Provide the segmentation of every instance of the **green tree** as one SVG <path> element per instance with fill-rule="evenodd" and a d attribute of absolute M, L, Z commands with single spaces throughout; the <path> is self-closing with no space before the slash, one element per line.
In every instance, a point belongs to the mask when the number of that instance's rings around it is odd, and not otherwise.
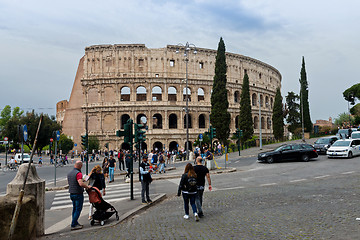
<path fill-rule="evenodd" d="M 74 145 L 74 144 L 73 140 L 64 134 L 62 134 L 60 135 L 60 139 L 59 143 L 61 147 L 61 149 L 63 153 L 64 154 L 68 154 L 69 151 L 73 149 Z"/>
<path fill-rule="evenodd" d="M 353 116 L 349 115 L 349 114 L 344 112 L 344 113 L 339 114 L 337 118 L 334 120 L 334 124 L 337 126 L 341 128 L 346 128 L 352 125 L 354 125 L 353 124 L 355 120 Z M 350 120 L 350 125 L 349 123 Z"/>
<path fill-rule="evenodd" d="M 284 120 L 283 122 L 284 116 L 283 109 L 281 92 L 279 87 L 276 92 L 275 98 L 274 101 L 273 114 L 272 119 L 273 125 L 273 132 L 275 139 L 280 140 L 283 138 L 284 134 Z"/>
<path fill-rule="evenodd" d="M 0 129 L 2 129 L 5 125 L 7 122 L 8 121 L 10 120 L 11 116 L 11 107 L 10 105 L 6 105 L 2 111 L 1 112 L 0 117 L 1 115 L 0 122 Z"/>
<path fill-rule="evenodd" d="M 309 104 L 308 97 L 308 85 L 306 72 L 305 67 L 305 61 L 303 56 L 302 61 L 302 66 L 300 74 L 300 112 L 304 111 L 303 112 L 303 118 L 305 131 L 310 132 L 312 131 L 313 125 L 311 121 L 310 114 Z"/>
<path fill-rule="evenodd" d="M 300 104 L 298 103 L 299 99 L 299 96 L 293 92 L 288 92 L 288 95 L 286 96 L 287 112 L 287 118 L 286 120 L 289 125 L 288 129 L 289 129 L 290 132 L 294 133 L 296 129 L 300 127 L 301 123 L 300 110 Z"/>
<path fill-rule="evenodd" d="M 355 103 L 355 99 L 360 100 L 360 83 L 358 83 L 347 89 L 343 92 L 343 96 L 345 100 L 350 102 L 353 106 Z"/>
<path fill-rule="evenodd" d="M 249 85 L 249 79 L 247 73 L 245 73 L 242 86 L 242 89 L 240 101 L 240 109 L 239 124 L 239 128 L 244 131 L 243 132 L 242 142 L 244 142 L 249 139 L 251 139 L 254 132 L 252 115 L 251 110 L 250 94 Z"/>
<path fill-rule="evenodd" d="M 228 100 L 226 84 L 227 82 L 227 76 L 226 74 L 227 70 L 225 50 L 225 46 L 224 42 L 221 37 L 219 42 L 218 47 L 215 65 L 215 74 L 213 84 L 213 91 L 211 95 L 211 113 L 210 118 L 212 126 L 216 128 L 216 136 L 219 141 L 225 145 L 229 144 L 228 143 L 228 139 L 230 132 L 230 121 L 231 117 L 228 111 L 229 104 Z"/>
<path fill-rule="evenodd" d="M 89 136 L 88 142 L 89 148 L 88 152 L 89 152 L 90 155 L 94 149 L 95 151 L 100 149 L 100 143 L 97 137 L 95 136 Z"/>

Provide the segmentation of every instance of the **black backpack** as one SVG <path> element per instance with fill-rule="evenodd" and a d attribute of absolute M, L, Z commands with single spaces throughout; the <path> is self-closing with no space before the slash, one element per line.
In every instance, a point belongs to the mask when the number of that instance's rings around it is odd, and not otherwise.
<path fill-rule="evenodd" d="M 187 180 L 188 192 L 196 192 L 197 190 L 197 181 L 195 177 L 188 177 Z"/>

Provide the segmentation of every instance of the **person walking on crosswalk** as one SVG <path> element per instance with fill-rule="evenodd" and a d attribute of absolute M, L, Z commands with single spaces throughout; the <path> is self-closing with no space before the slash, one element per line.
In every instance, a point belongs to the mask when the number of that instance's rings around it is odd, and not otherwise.
<path fill-rule="evenodd" d="M 84 197 L 83 193 L 84 189 L 84 188 L 88 189 L 88 185 L 83 181 L 83 176 L 81 172 L 81 169 L 83 164 L 80 160 L 75 162 L 75 164 L 73 169 L 68 173 L 67 177 L 69 188 L 70 198 L 73 204 L 72 219 L 71 226 L 71 230 L 75 230 L 83 228 L 83 225 L 79 224 L 78 220 L 80 216 L 83 207 Z"/>
<path fill-rule="evenodd" d="M 152 169 L 150 169 L 150 165 L 148 162 L 147 156 L 143 155 L 143 160 L 140 165 L 140 174 L 142 189 L 141 193 L 142 201 L 143 204 L 152 203 L 152 201 L 149 196 L 149 186 L 152 181 L 152 179 L 151 175 Z M 146 195 L 146 199 L 145 201 L 145 197 Z"/>

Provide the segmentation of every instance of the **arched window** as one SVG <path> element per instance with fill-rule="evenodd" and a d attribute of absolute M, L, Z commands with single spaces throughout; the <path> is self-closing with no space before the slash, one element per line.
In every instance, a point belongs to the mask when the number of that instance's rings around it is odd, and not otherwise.
<path fill-rule="evenodd" d="M 263 95 L 260 94 L 260 106 L 263 107 Z"/>
<path fill-rule="evenodd" d="M 162 129 L 162 118 L 161 114 L 154 114 L 153 117 L 153 129 Z"/>
<path fill-rule="evenodd" d="M 177 91 L 175 87 L 169 87 L 168 90 L 168 101 L 177 101 Z"/>
<path fill-rule="evenodd" d="M 121 99 L 119 100 L 124 101 L 130 101 L 130 88 L 128 87 L 122 87 L 121 90 Z"/>
<path fill-rule="evenodd" d="M 267 95 L 265 98 L 265 107 L 267 108 L 271 107 L 269 105 L 269 98 Z"/>
<path fill-rule="evenodd" d="M 237 115 L 235 119 L 235 127 L 236 129 L 239 128 L 239 115 Z"/>
<path fill-rule="evenodd" d="M 204 114 L 200 114 L 199 117 L 199 122 L 198 120 L 199 124 L 199 128 L 205 128 L 206 127 L 205 116 Z"/>
<path fill-rule="evenodd" d="M 152 101 L 162 101 L 162 90 L 159 86 L 155 86 L 154 88 L 153 86 L 152 93 Z"/>
<path fill-rule="evenodd" d="M 205 99 L 204 94 L 204 90 L 201 88 L 199 88 L 197 92 L 198 96 L 198 101 L 204 101 Z"/>
<path fill-rule="evenodd" d="M 136 101 L 146 101 L 146 88 L 142 86 L 139 86 L 136 91 L 137 97 L 136 96 Z"/>
<path fill-rule="evenodd" d="M 186 101 L 186 95 L 188 95 L 188 101 L 191 101 L 191 92 L 190 88 L 184 88 L 183 91 L 183 101 Z"/>
<path fill-rule="evenodd" d="M 273 106 L 273 98 L 270 98 L 270 107 L 272 110 Z"/>
<path fill-rule="evenodd" d="M 257 106 L 257 96 L 254 92 L 254 94 L 252 94 L 252 106 Z"/>
<path fill-rule="evenodd" d="M 264 117 L 261 117 L 261 129 L 265 129 L 265 124 L 266 126 L 265 119 Z"/>
<path fill-rule="evenodd" d="M 145 114 L 139 114 L 136 119 L 136 123 L 139 124 L 141 124 L 146 125 L 147 123 L 147 118 Z"/>
<path fill-rule="evenodd" d="M 254 118 L 254 129 L 258 129 L 258 124 L 259 126 L 258 122 L 258 118 L 256 115 Z"/>
<path fill-rule="evenodd" d="M 235 91 L 234 96 L 234 101 L 235 103 L 239 103 L 240 101 L 240 95 L 239 91 Z"/>
<path fill-rule="evenodd" d="M 270 117 L 267 117 L 267 129 L 271 129 L 271 121 Z"/>
<path fill-rule="evenodd" d="M 175 114 L 170 114 L 169 117 L 169 129 L 177 129 L 177 115 Z"/>
<path fill-rule="evenodd" d="M 188 114 L 188 121 L 189 121 L 188 124 L 188 128 L 192 128 L 192 121 L 191 114 Z M 186 116 L 187 114 L 185 114 L 184 117 L 184 129 L 186 129 L 186 118 L 187 120 Z"/>

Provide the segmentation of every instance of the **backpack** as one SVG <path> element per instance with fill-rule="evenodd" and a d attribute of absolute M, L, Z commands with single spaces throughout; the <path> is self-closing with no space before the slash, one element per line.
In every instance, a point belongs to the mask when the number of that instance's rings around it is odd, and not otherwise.
<path fill-rule="evenodd" d="M 197 181 L 195 177 L 188 177 L 187 180 L 188 192 L 196 192 L 197 190 Z"/>
<path fill-rule="evenodd" d="M 160 155 L 159 160 L 160 164 L 161 163 L 165 162 L 164 159 L 163 155 Z"/>
<path fill-rule="evenodd" d="M 213 158 L 213 156 L 211 152 L 209 152 L 209 155 L 208 160 L 212 160 Z"/>

